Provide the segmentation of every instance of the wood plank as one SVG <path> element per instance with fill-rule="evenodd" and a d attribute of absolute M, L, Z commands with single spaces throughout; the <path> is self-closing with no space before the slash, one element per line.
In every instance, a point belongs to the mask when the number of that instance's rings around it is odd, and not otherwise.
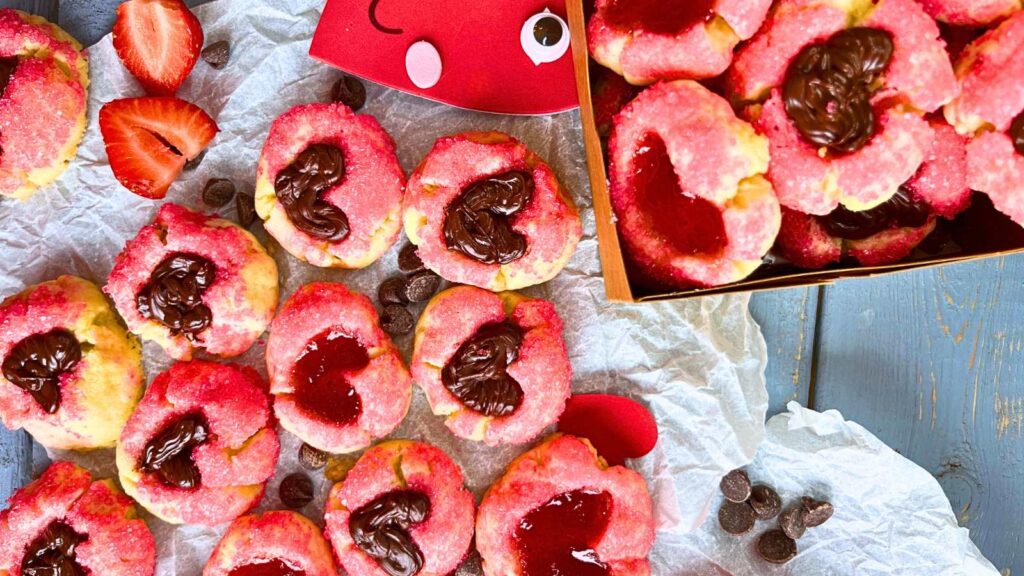
<path fill-rule="evenodd" d="M 0 2 L 0 7 L 17 9 L 44 17 L 52 21 L 57 21 L 60 2 L 59 0 L 4 0 Z"/>
<path fill-rule="evenodd" d="M 770 402 L 769 417 L 785 410 L 786 403 L 793 400 L 808 406 L 812 371 L 813 350 L 819 293 L 822 287 L 806 287 L 793 289 L 755 293 L 751 300 L 751 313 L 761 326 L 768 348 L 769 361 L 766 373 Z"/>
<path fill-rule="evenodd" d="M 1024 515 L 1024 328 L 1024 257 L 1015 256 L 905 274 L 890 278 L 848 281 L 826 289 L 822 303 L 820 333 L 815 379 L 816 407 L 820 410 L 835 408 L 872 431 L 893 448 L 935 474 L 953 504 L 962 525 L 971 529 L 973 541 L 1005 573 L 1024 574 L 1024 556 L 1020 529 Z"/>

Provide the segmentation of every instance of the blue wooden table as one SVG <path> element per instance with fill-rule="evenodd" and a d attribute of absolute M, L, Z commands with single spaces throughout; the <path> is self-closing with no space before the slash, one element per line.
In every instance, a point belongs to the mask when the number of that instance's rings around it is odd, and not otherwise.
<path fill-rule="evenodd" d="M 934 474 L 947 493 L 960 520 L 984 553 L 1005 575 L 1024 574 L 1024 256 L 993 259 L 876 279 L 846 281 L 831 287 L 797 289 L 754 295 L 751 309 L 763 327 L 770 354 L 768 377 L 772 414 L 782 411 L 792 399 L 819 410 L 836 409 L 878 435 L 883 441 Z M 111 30 L 117 0 L 0 0 L 0 4 L 34 12 L 55 20 L 87 46 Z M 31 445 L 27 435 L 0 430 L 0 499 L 30 479 Z"/>

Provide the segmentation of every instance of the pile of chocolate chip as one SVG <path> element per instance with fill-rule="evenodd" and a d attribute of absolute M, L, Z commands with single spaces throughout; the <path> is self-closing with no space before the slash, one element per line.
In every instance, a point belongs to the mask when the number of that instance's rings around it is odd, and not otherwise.
<path fill-rule="evenodd" d="M 726 500 L 718 512 L 719 523 L 723 530 L 733 535 L 742 535 L 752 531 L 757 520 L 766 521 L 779 517 L 779 527 L 766 532 L 759 537 L 756 547 L 759 555 L 766 561 L 778 564 L 786 563 L 797 555 L 797 540 L 803 536 L 807 528 L 818 527 L 832 517 L 834 510 L 830 503 L 816 500 L 807 496 L 802 497 L 800 502 L 784 510 L 782 500 L 776 491 L 767 485 L 752 485 L 747 473 L 742 470 L 734 470 L 721 479 L 720 488 Z"/>
<path fill-rule="evenodd" d="M 426 302 L 436 293 L 441 283 L 441 277 L 427 269 L 417 254 L 415 245 L 408 244 L 399 252 L 398 265 L 402 275 L 391 277 L 382 283 L 378 291 L 378 300 L 382 308 L 380 316 L 382 329 L 394 336 L 409 334 L 415 327 L 415 320 L 407 305 Z"/>

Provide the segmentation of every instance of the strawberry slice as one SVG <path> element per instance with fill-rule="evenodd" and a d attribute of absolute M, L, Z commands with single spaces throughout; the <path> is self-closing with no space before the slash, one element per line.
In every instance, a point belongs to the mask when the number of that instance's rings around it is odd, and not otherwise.
<path fill-rule="evenodd" d="M 140 82 L 150 95 L 174 95 L 192 70 L 200 54 L 204 40 L 202 28 L 198 20 L 181 0 L 130 0 L 118 6 L 113 39 L 115 50 L 126 67 Z"/>
<path fill-rule="evenodd" d="M 99 122 L 110 164 L 116 178 L 130 191 L 146 198 L 159 199 L 165 196 L 170 186 L 183 170 L 186 162 L 195 158 L 209 145 L 218 132 L 217 124 L 207 113 L 195 105 L 174 97 L 145 97 L 116 100 L 105 105 L 100 111 Z"/>

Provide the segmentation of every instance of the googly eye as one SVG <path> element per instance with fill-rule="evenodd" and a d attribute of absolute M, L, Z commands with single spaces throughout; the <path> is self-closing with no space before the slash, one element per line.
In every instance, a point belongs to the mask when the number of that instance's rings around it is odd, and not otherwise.
<path fill-rule="evenodd" d="M 523 50 L 535 65 L 554 62 L 560 59 L 567 51 L 570 45 L 570 36 L 568 26 L 562 18 L 546 9 L 543 12 L 536 14 L 528 19 L 521 30 L 521 43 Z"/>

